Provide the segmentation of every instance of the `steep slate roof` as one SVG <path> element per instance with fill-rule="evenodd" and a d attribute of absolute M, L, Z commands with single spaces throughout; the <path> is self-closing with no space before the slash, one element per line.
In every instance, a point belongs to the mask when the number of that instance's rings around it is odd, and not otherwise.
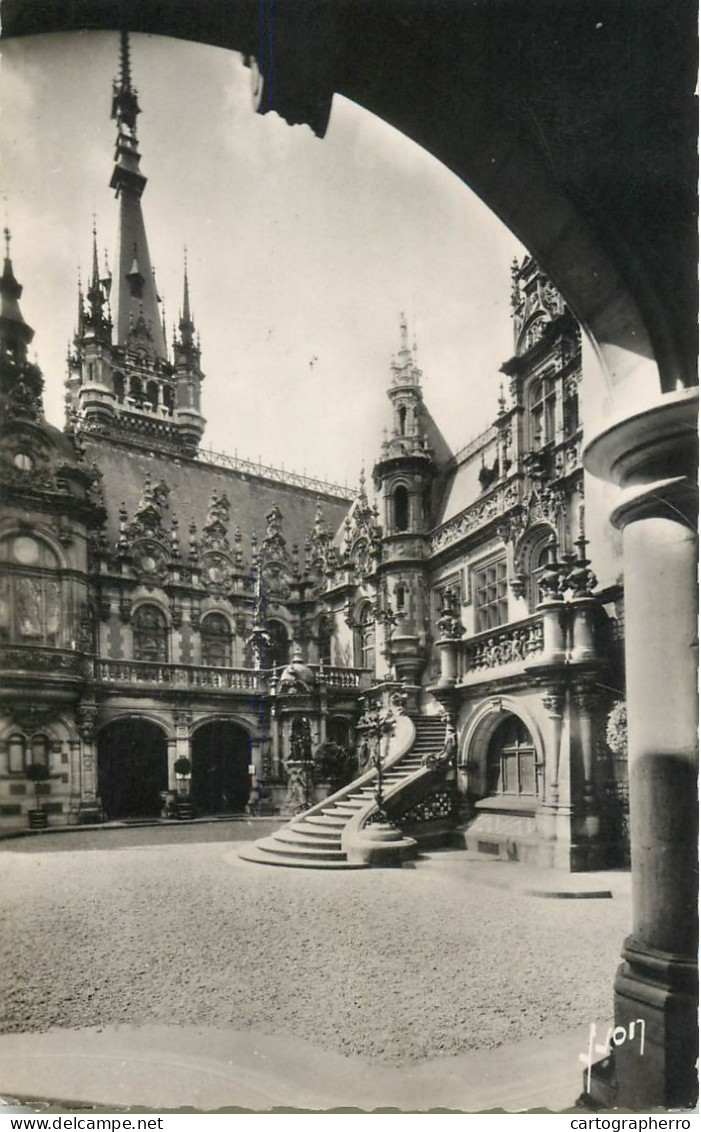
<path fill-rule="evenodd" d="M 492 425 L 456 454 L 454 468 L 450 474 L 443 495 L 441 506 L 436 519 L 437 527 L 454 517 L 478 499 L 483 492 L 479 480 L 479 473 L 483 463 L 488 467 L 492 467 L 497 457 L 496 429 Z"/>
<path fill-rule="evenodd" d="M 279 483 L 198 460 L 175 460 L 172 455 L 142 452 L 116 444 L 85 439 L 86 460 L 95 462 L 103 476 L 103 488 L 108 516 L 107 537 L 111 550 L 115 546 L 119 533 L 119 510 L 123 502 L 131 519 L 142 496 L 145 478 L 149 473 L 152 486 L 164 480 L 170 490 L 167 515 L 178 517 L 181 552 L 187 554 L 190 522 L 194 519 L 199 537 L 206 520 L 212 493 L 226 493 L 232 508 L 228 534 L 231 541 L 236 526 L 240 527 L 244 559 L 250 560 L 251 534 L 255 530 L 259 545 L 266 532 L 266 517 L 276 502 L 282 513 L 282 532 L 289 550 L 295 542 L 303 553 L 305 541 L 313 527 L 317 504 L 321 504 L 323 520 L 336 532 L 351 504 L 292 484 Z"/>

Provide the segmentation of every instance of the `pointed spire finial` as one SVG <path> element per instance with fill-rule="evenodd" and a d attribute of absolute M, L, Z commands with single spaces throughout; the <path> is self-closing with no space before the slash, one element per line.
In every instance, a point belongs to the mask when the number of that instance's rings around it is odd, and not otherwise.
<path fill-rule="evenodd" d="M 6 249 L 5 254 L 5 258 L 9 260 L 10 258 L 10 253 L 11 233 L 9 227 L 5 226 L 3 231 Z"/>
<path fill-rule="evenodd" d="M 183 302 L 183 310 L 182 321 L 188 323 L 192 322 L 191 321 L 188 270 L 187 246 L 184 246 L 184 279 Z"/>
<path fill-rule="evenodd" d="M 129 38 L 127 29 L 120 32 L 120 76 L 122 85 L 127 88 L 131 87 L 130 53 Z"/>

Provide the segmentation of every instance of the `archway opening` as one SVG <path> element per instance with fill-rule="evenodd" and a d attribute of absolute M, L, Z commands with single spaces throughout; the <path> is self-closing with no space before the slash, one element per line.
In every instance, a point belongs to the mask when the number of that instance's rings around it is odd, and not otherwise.
<path fill-rule="evenodd" d="M 122 719 L 107 725 L 98 735 L 98 791 L 108 820 L 132 817 L 155 817 L 161 813 L 160 793 L 168 787 L 167 744 L 165 733 L 159 726 L 147 720 L 135 719 Z"/>
<path fill-rule="evenodd" d="M 250 760 L 250 737 L 243 727 L 228 720 L 215 720 L 203 725 L 196 730 L 192 743 L 192 760 L 191 797 L 197 813 L 208 814 L 244 812 L 248 797 L 248 768 Z"/>
<path fill-rule="evenodd" d="M 537 798 L 539 793 L 539 771 L 533 739 L 527 727 L 517 716 L 510 714 L 499 723 L 490 740 L 487 753 L 487 792 L 492 797 Z"/>

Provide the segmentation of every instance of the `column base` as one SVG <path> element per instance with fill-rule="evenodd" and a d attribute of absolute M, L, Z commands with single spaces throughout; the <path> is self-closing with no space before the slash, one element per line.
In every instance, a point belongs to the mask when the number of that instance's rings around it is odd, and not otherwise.
<path fill-rule="evenodd" d="M 104 818 L 104 813 L 101 805 L 99 801 L 82 801 L 78 807 L 76 814 L 76 824 L 99 824 L 103 822 Z"/>
<path fill-rule="evenodd" d="M 611 1055 L 592 1068 L 591 1099 L 596 1106 L 627 1108 L 636 1111 L 649 1111 L 656 1108 L 673 1109 L 689 1109 L 696 1105 L 698 1094 L 696 1065 L 698 1046 L 697 992 L 698 965 L 690 959 L 643 949 L 629 938 L 623 952 L 625 962 L 619 967 L 614 984 L 614 1012 L 613 1049 Z"/>

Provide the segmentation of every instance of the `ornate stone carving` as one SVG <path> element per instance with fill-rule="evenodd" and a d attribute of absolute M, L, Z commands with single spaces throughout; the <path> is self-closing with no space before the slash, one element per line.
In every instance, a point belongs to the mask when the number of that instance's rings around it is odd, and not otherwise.
<path fill-rule="evenodd" d="M 477 671 L 489 669 L 517 662 L 524 662 L 541 653 L 544 645 L 542 621 L 538 620 L 523 624 L 519 624 L 495 631 L 492 635 L 479 641 L 465 641 L 462 647 L 468 671 Z"/>
<path fill-rule="evenodd" d="M 456 640 L 463 636 L 464 630 L 459 614 L 459 596 L 451 589 L 446 589 L 441 595 L 441 610 L 437 625 L 440 640 Z"/>
<path fill-rule="evenodd" d="M 19 703 L 14 705 L 11 710 L 11 715 L 14 722 L 21 730 L 28 734 L 44 729 L 56 718 L 57 710 L 56 706 L 41 706 Z"/>
<path fill-rule="evenodd" d="M 76 711 L 76 722 L 79 733 L 84 742 L 89 743 L 93 743 L 95 736 L 95 724 L 98 712 L 98 708 L 97 704 L 94 700 L 84 699 L 78 705 Z"/>

